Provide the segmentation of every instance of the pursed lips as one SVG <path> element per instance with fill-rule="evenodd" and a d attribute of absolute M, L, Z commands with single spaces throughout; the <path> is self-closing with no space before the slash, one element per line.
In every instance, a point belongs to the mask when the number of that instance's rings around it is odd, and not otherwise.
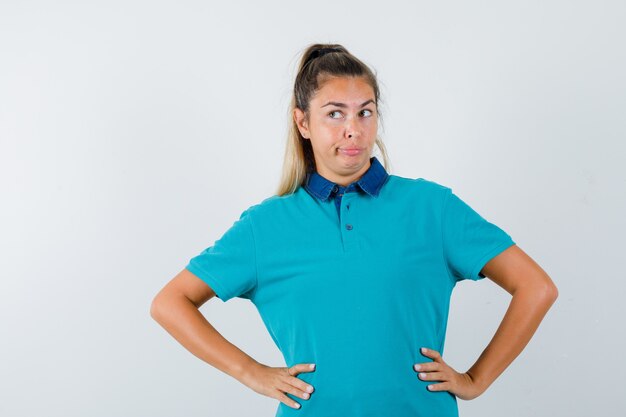
<path fill-rule="evenodd" d="M 353 148 L 338 148 L 339 151 L 343 154 L 350 155 L 348 156 L 353 156 L 358 154 L 362 152 L 363 149 L 361 148 L 355 148 L 351 147 Z"/>

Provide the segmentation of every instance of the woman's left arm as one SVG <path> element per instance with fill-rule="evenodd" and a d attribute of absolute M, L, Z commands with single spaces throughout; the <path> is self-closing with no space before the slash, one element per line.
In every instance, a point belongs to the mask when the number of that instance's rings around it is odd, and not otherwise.
<path fill-rule="evenodd" d="M 426 381 L 442 381 L 428 387 L 432 391 L 449 391 L 461 399 L 469 400 L 480 396 L 521 352 L 530 340 L 547 312 L 558 296 L 558 290 L 546 272 L 530 257 L 515 244 L 486 263 L 481 272 L 512 295 L 510 304 L 494 336 L 473 366 L 464 373 L 459 373 L 445 363 L 438 352 L 431 349 L 421 352 L 426 356 L 433 359 L 433 362 L 420 363 L 419 378 Z"/>

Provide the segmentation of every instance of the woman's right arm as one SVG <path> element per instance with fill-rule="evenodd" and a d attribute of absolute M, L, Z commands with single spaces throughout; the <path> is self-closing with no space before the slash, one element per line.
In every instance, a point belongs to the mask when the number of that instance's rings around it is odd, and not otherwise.
<path fill-rule="evenodd" d="M 224 338 L 206 319 L 198 308 L 217 294 L 202 280 L 186 269 L 184 269 L 175 277 L 157 294 L 152 302 L 150 310 L 151 317 L 155 320 L 180 343 L 194 355 L 212 366 L 229 375 L 260 394 L 275 398 L 293 408 L 299 408 L 299 404 L 290 399 L 285 392 L 304 399 L 308 399 L 312 391 L 307 383 L 296 377 L 299 373 L 312 371 L 307 364 L 299 364 L 291 367 L 273 368 L 261 364 Z"/>

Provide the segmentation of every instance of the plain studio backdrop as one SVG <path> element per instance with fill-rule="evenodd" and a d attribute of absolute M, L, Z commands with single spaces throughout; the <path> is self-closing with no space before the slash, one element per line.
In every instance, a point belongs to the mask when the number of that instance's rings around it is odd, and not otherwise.
<path fill-rule="evenodd" d="M 382 86 L 383 136 L 391 158 L 390 174 L 435 181 L 449 187 L 488 220 L 500 226 L 549 273 L 561 294 L 525 350 L 483 395 L 472 401 L 458 400 L 461 416 L 560 416 L 625 415 L 623 376 L 626 372 L 624 327 L 626 275 L 623 268 L 626 201 L 626 79 L 626 7 L 622 1 L 425 1 L 264 2 L 152 1 L 46 2 L 5 0 L 0 5 L 0 416 L 273 416 L 279 401 L 258 394 L 189 353 L 149 316 L 150 303 L 158 291 L 184 267 L 190 258 L 215 242 L 246 208 L 275 193 L 282 163 L 292 82 L 299 55 L 310 42 L 340 42 L 375 70 Z M 488 279 L 458 284 L 453 293 L 444 359 L 461 373 L 470 367 L 492 337 L 510 301 L 510 295 Z M 200 310 L 225 337 L 260 362 L 273 366 L 286 366 L 252 303 L 238 298 L 225 303 L 214 298 Z"/>

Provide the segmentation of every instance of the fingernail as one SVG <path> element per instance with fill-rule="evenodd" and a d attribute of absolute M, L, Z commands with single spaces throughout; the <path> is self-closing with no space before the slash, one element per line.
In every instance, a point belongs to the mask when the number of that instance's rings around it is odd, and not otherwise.
<path fill-rule="evenodd" d="M 421 348 L 422 353 L 427 353 L 427 349 L 425 348 Z"/>
<path fill-rule="evenodd" d="M 294 403 L 294 405 L 296 408 L 300 408 L 300 404 L 296 403 Z"/>
<path fill-rule="evenodd" d="M 307 399 L 309 398 L 309 394 L 308 393 L 304 393 L 303 396 L 306 400 Z"/>
<path fill-rule="evenodd" d="M 315 364 L 310 364 L 310 369 L 314 369 L 315 368 Z"/>
<path fill-rule="evenodd" d="M 433 390 L 432 385 L 428 385 L 430 386 L 427 386 L 428 390 L 432 390 L 432 388 Z"/>
<path fill-rule="evenodd" d="M 313 391 L 313 387 L 311 386 L 307 386 L 307 388 L 306 388 L 309 393 L 312 393 Z"/>
<path fill-rule="evenodd" d="M 414 366 L 414 367 L 416 371 L 420 371 L 421 369 L 421 365 L 417 364 Z"/>
<path fill-rule="evenodd" d="M 424 373 L 419 373 L 420 378 L 425 378 L 426 376 L 426 374 Z"/>

